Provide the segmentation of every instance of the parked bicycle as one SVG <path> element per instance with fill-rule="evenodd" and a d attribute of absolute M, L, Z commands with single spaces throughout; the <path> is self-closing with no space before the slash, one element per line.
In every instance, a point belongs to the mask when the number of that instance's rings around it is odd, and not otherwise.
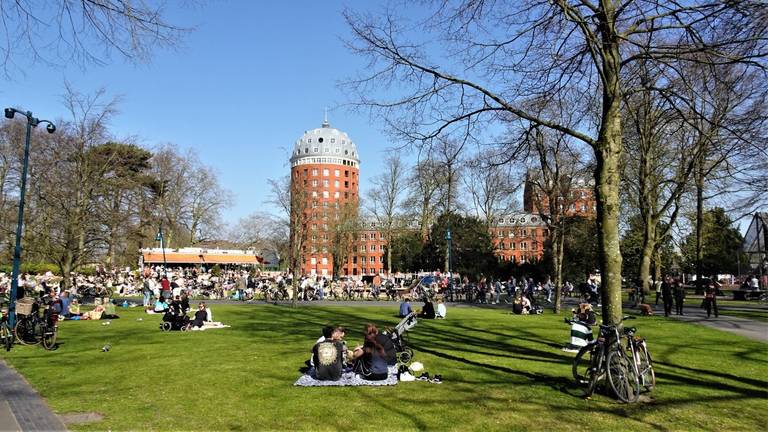
<path fill-rule="evenodd" d="M 14 342 L 14 335 L 8 324 L 8 312 L 6 308 L 3 308 L 0 312 L 0 338 L 2 338 L 2 343 L 3 347 L 6 351 L 10 351 L 12 346 Z"/>
<path fill-rule="evenodd" d="M 607 381 L 617 398 L 621 401 L 627 403 L 635 402 L 639 396 L 640 390 L 640 383 L 637 370 L 634 364 L 634 357 L 630 358 L 622 347 L 618 325 L 600 325 L 599 335 L 596 341 L 592 342 L 585 346 L 577 353 L 572 365 L 572 373 L 577 384 L 587 386 L 586 396 L 590 397 L 594 392 L 599 381 L 603 380 Z M 635 318 L 626 315 L 621 321 Z M 566 321 L 572 324 L 572 319 Z"/>
<path fill-rule="evenodd" d="M 627 351 L 631 353 L 636 375 L 639 377 L 640 383 L 646 390 L 650 390 L 654 388 L 656 383 L 655 373 L 653 367 L 651 357 L 647 347 L 647 343 L 645 339 L 634 335 L 636 332 L 636 327 L 624 328 L 624 334 L 627 340 Z"/>
<path fill-rule="evenodd" d="M 45 349 L 50 350 L 55 348 L 58 331 L 58 313 L 53 310 L 47 302 L 41 302 L 27 298 L 17 301 L 16 314 L 17 320 L 14 330 L 15 339 L 24 345 L 33 345 L 41 343 Z M 39 314 L 42 309 L 42 316 Z"/>

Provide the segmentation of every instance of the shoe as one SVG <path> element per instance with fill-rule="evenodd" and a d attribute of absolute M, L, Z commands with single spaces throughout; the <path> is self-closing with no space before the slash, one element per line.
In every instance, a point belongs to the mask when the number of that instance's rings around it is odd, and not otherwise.
<path fill-rule="evenodd" d="M 438 375 L 436 374 L 430 382 L 434 384 L 442 384 L 442 379 L 441 375 Z"/>
<path fill-rule="evenodd" d="M 417 379 L 421 381 L 429 381 L 430 379 L 429 374 L 426 372 L 425 372 L 421 374 Z"/>
<path fill-rule="evenodd" d="M 416 380 L 416 378 L 408 372 L 406 371 L 407 372 L 402 372 L 399 377 L 399 381 L 404 382 L 411 382 Z"/>

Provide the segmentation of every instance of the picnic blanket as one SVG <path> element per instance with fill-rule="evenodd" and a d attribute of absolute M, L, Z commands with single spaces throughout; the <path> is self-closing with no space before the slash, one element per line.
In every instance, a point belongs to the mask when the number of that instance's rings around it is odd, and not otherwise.
<path fill-rule="evenodd" d="M 301 376 L 294 384 L 294 386 L 312 387 L 321 386 L 383 386 L 394 385 L 398 384 L 397 366 L 389 366 L 388 369 L 389 374 L 387 379 L 379 381 L 370 381 L 362 379 L 361 377 L 353 372 L 349 372 L 343 373 L 341 379 L 337 381 L 324 381 L 318 380 L 313 377 L 313 370 Z"/>

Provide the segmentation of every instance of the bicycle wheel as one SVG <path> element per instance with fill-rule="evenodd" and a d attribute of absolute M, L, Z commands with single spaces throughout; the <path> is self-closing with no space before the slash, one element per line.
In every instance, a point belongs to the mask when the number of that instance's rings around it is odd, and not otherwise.
<path fill-rule="evenodd" d="M 7 323 L 3 322 L 0 326 L 0 335 L 3 341 L 3 346 L 6 351 L 10 351 L 13 343 L 13 334 L 7 324 Z"/>
<path fill-rule="evenodd" d="M 602 378 L 605 365 L 604 350 L 603 346 L 597 345 L 597 343 L 592 352 L 591 360 L 592 360 L 590 368 L 588 370 L 588 376 L 587 388 L 585 392 L 585 397 L 590 398 L 596 389 L 598 381 Z"/>
<path fill-rule="evenodd" d="M 610 386 L 619 400 L 626 403 L 631 403 L 636 401 L 639 396 L 639 381 L 632 362 L 621 350 L 613 349 L 608 354 L 606 367 L 608 380 Z"/>
<path fill-rule="evenodd" d="M 593 343 L 585 346 L 580 349 L 573 361 L 572 368 L 573 377 L 577 385 L 584 385 L 589 383 L 592 373 L 592 366 L 596 356 L 598 355 L 598 345 Z"/>
<path fill-rule="evenodd" d="M 53 350 L 56 345 L 57 331 L 57 327 L 47 327 L 43 328 L 42 343 L 43 347 L 47 350 Z"/>
<path fill-rule="evenodd" d="M 18 320 L 14 328 L 14 332 L 19 342 L 23 345 L 34 345 L 40 342 L 40 339 L 37 338 L 36 331 L 36 323 L 31 319 L 25 317 L 25 318 Z"/>
<path fill-rule="evenodd" d="M 641 372 L 641 384 L 648 390 L 655 388 L 656 380 L 655 373 L 653 369 L 651 357 L 648 351 L 644 340 L 637 345 L 638 368 Z"/>

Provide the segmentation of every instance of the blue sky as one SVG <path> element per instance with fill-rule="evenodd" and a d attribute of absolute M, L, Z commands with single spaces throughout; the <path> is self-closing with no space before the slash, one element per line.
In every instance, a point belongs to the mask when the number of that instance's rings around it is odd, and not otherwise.
<path fill-rule="evenodd" d="M 347 101 L 335 84 L 364 66 L 362 61 L 347 51 L 340 39 L 348 32 L 341 15 L 345 3 L 333 1 L 257 2 L 233 1 L 201 2 L 189 8 L 169 10 L 169 20 L 178 25 L 196 27 L 179 49 L 155 51 L 151 63 L 136 66 L 115 56 L 109 65 L 102 67 L 91 65 L 85 71 L 77 66 L 55 67 L 38 64 L 28 67 L 25 74 L 0 81 L 0 105 L 28 108 L 38 117 L 52 119 L 67 117 L 61 99 L 65 79 L 81 92 L 90 93 L 103 86 L 110 96 L 121 96 L 120 113 L 112 123 L 116 136 L 137 136 L 142 145 L 149 147 L 168 142 L 197 151 L 204 163 L 216 168 L 223 186 L 235 194 L 235 205 L 224 213 L 225 222 L 233 223 L 247 214 L 264 209 L 269 193 L 267 179 L 280 177 L 288 173 L 287 152 L 304 131 L 321 125 L 324 107 L 334 108 Z M 356 143 L 362 160 L 361 171 L 363 190 L 379 169 L 378 161 L 390 143 L 378 124 L 371 123 L 367 116 L 355 114 L 342 107 L 328 112 L 331 125 L 347 132 Z"/>

